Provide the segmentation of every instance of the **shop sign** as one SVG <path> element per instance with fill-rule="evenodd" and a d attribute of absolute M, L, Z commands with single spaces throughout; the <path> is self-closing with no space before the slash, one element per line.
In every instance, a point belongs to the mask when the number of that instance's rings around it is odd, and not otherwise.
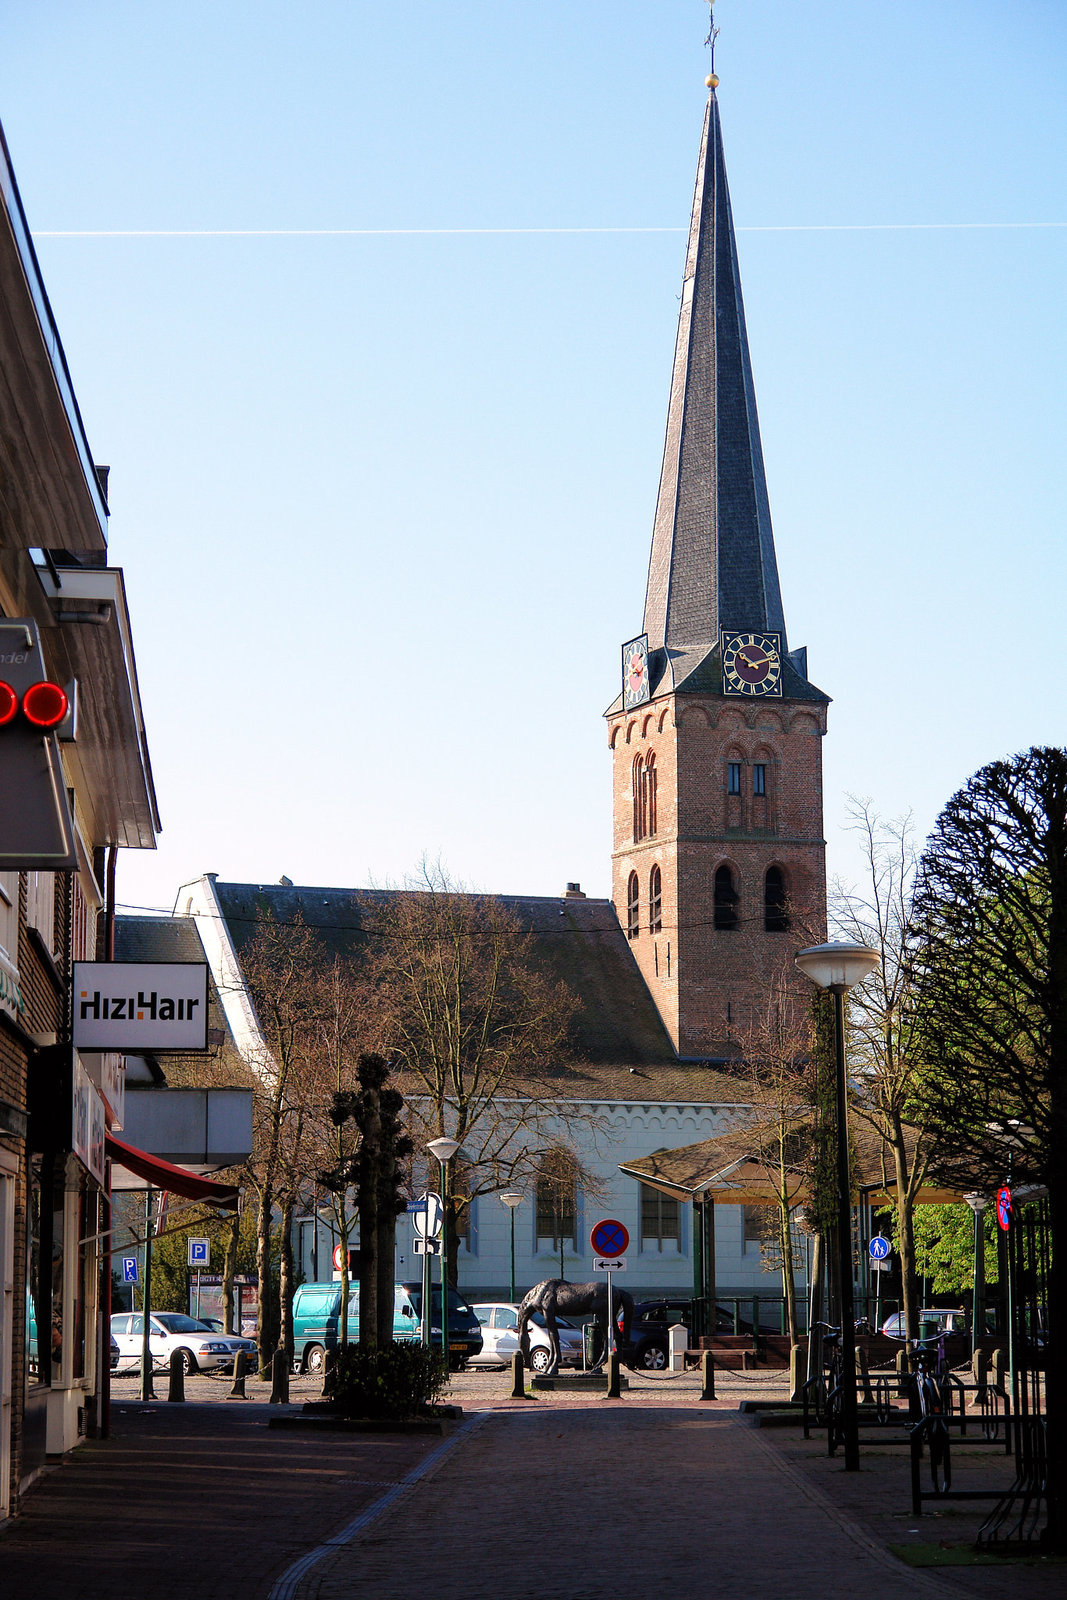
<path fill-rule="evenodd" d="M 126 1069 L 124 1056 L 117 1052 L 86 1052 L 81 1052 L 83 1064 L 91 1080 L 100 1093 L 105 1105 L 108 1129 L 115 1132 L 122 1131 L 124 1118 Z"/>
<path fill-rule="evenodd" d="M 97 1051 L 140 1052 L 202 1052 L 208 1049 L 208 972 L 206 963 L 75 963 L 73 983 L 73 1040 L 76 1048 Z"/>
<path fill-rule="evenodd" d="M 104 1103 L 80 1061 L 76 1056 L 74 1063 L 71 1135 L 71 1149 L 91 1175 L 102 1185 L 104 1181 L 105 1116 Z"/>

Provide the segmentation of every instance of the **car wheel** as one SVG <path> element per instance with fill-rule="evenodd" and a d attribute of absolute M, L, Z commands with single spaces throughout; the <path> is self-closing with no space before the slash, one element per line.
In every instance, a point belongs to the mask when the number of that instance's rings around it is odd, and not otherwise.
<path fill-rule="evenodd" d="M 186 1376 L 190 1376 L 199 1372 L 199 1368 L 196 1358 L 190 1350 L 183 1347 L 177 1352 L 181 1360 L 182 1370 Z"/>
<path fill-rule="evenodd" d="M 544 1346 L 537 1346 L 531 1350 L 529 1357 L 529 1365 L 532 1371 L 538 1374 L 545 1374 L 552 1363 L 552 1351 Z"/>
<path fill-rule="evenodd" d="M 668 1359 L 666 1347 L 657 1343 L 650 1343 L 641 1347 L 638 1352 L 636 1364 L 639 1369 L 650 1371 L 661 1371 L 666 1368 Z"/>
<path fill-rule="evenodd" d="M 324 1368 L 325 1351 L 323 1346 L 315 1343 L 306 1347 L 303 1362 L 303 1369 L 305 1373 L 315 1376 L 321 1375 Z"/>

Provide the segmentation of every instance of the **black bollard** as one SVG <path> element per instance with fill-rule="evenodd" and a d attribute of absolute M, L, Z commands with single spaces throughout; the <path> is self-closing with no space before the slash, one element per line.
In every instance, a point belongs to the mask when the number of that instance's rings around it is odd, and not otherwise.
<path fill-rule="evenodd" d="M 323 1356 L 323 1394 L 327 1394 L 330 1377 L 336 1366 L 339 1353 L 338 1349 L 334 1347 L 325 1350 Z"/>
<path fill-rule="evenodd" d="M 511 1398 L 516 1399 L 526 1399 L 524 1364 L 523 1356 L 521 1350 L 513 1352 L 512 1361 L 512 1376 L 513 1382 Z"/>
<path fill-rule="evenodd" d="M 607 1398 L 621 1399 L 621 1363 L 618 1351 L 612 1351 L 608 1358 L 608 1379 Z"/>
<path fill-rule="evenodd" d="M 185 1357 L 182 1351 L 176 1350 L 171 1353 L 169 1364 L 169 1382 L 168 1403 L 185 1403 Z"/>
<path fill-rule="evenodd" d="M 701 1400 L 712 1400 L 716 1398 L 715 1392 L 714 1359 L 713 1353 L 710 1349 L 706 1349 L 702 1352 L 701 1359 L 702 1389 L 700 1396 Z"/>
<path fill-rule="evenodd" d="M 289 1404 L 289 1359 L 287 1351 L 280 1349 L 275 1351 L 272 1361 L 272 1389 L 270 1397 L 270 1404 Z"/>
<path fill-rule="evenodd" d="M 234 1377 L 233 1384 L 227 1398 L 243 1400 L 247 1399 L 245 1388 L 248 1359 L 246 1351 L 242 1350 L 237 1353 L 234 1364 Z"/>

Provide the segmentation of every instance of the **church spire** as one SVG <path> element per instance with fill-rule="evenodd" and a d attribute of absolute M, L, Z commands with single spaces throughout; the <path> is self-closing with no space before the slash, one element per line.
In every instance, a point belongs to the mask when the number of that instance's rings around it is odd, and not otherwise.
<path fill-rule="evenodd" d="M 718 80 L 711 76 L 699 159 L 678 326 L 669 410 L 643 622 L 651 650 L 700 659 L 718 645 L 721 629 L 780 633 L 785 651 L 785 625 L 779 585 L 715 86 Z"/>

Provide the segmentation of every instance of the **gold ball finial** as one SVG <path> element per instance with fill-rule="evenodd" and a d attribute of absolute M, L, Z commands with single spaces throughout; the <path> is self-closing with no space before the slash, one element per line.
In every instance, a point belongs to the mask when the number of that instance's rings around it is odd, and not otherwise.
<path fill-rule="evenodd" d="M 717 75 L 711 72 L 705 79 L 706 86 L 710 89 L 715 89 L 719 84 L 719 79 Z"/>

